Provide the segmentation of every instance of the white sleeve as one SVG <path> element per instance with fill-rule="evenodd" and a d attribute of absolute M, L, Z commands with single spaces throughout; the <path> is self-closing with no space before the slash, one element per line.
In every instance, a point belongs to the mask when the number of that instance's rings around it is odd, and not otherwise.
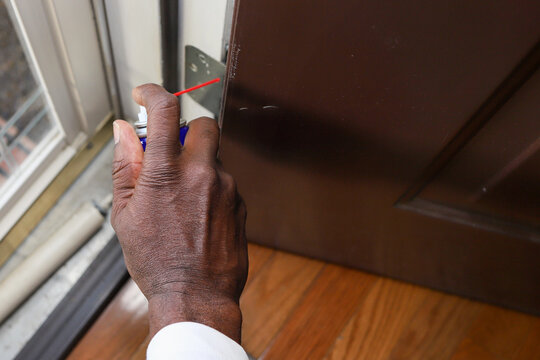
<path fill-rule="evenodd" d="M 191 322 L 181 322 L 169 325 L 163 328 L 154 335 L 147 349 L 147 360 L 176 360 L 180 359 L 223 360 L 248 360 L 247 354 L 239 344 L 230 338 L 218 331 L 212 328 L 202 324 Z"/>

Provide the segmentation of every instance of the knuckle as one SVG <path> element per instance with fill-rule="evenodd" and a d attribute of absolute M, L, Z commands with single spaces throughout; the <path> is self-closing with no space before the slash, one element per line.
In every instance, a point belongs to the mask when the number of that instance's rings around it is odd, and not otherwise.
<path fill-rule="evenodd" d="M 215 132 L 219 131 L 219 129 L 218 124 L 216 120 L 208 117 L 202 117 L 202 119 L 211 131 L 215 131 Z"/>
<path fill-rule="evenodd" d="M 208 164 L 201 162 L 195 162 L 189 165 L 188 172 L 193 180 L 197 182 L 208 183 L 215 184 L 218 180 L 218 174 L 216 169 L 212 166 Z"/>
<path fill-rule="evenodd" d="M 170 94 L 165 94 L 159 97 L 160 98 L 150 105 L 149 110 L 148 108 L 149 113 L 153 113 L 171 115 L 175 115 L 179 113 L 179 104 L 178 100 L 174 95 Z"/>
<path fill-rule="evenodd" d="M 141 166 L 141 162 L 135 162 L 127 161 L 123 159 L 118 160 L 114 160 L 112 166 L 112 175 L 113 181 L 125 179 L 124 178 L 135 172 L 135 168 Z"/>
<path fill-rule="evenodd" d="M 227 173 L 222 173 L 221 175 L 222 183 L 223 187 L 228 199 L 232 201 L 236 200 L 237 192 L 237 184 L 232 175 L 231 175 Z"/>
<path fill-rule="evenodd" d="M 247 207 L 245 203 L 240 195 L 237 196 L 236 210 L 241 219 L 245 222 L 245 220 L 247 217 Z"/>
<path fill-rule="evenodd" d="M 213 119 L 205 117 L 204 119 L 205 121 L 205 125 L 206 133 L 210 136 L 218 136 L 219 134 L 219 127 L 217 121 Z"/>
<path fill-rule="evenodd" d="M 147 137 L 147 147 L 149 155 L 148 156 L 154 160 L 159 159 L 160 162 L 168 162 L 172 161 L 179 152 L 180 148 L 177 143 L 171 143 L 166 137 L 162 136 Z"/>
<path fill-rule="evenodd" d="M 195 124 L 200 127 L 200 130 L 201 136 L 213 138 L 219 135 L 219 127 L 217 121 L 211 118 L 207 117 L 200 117 L 192 122 L 194 126 Z"/>
<path fill-rule="evenodd" d="M 121 160 L 114 160 L 112 165 L 112 174 L 113 178 L 124 171 L 129 165 L 128 162 L 123 159 L 119 159 Z"/>
<path fill-rule="evenodd" d="M 218 133 L 212 129 L 210 128 L 204 128 L 201 132 L 200 134 L 201 138 L 206 139 L 209 143 L 213 143 L 218 140 Z"/>
<path fill-rule="evenodd" d="M 124 197 L 118 194 L 114 194 L 113 198 L 113 202 L 111 208 L 111 214 L 110 221 L 113 228 L 118 234 L 123 233 L 126 229 L 126 227 L 130 228 L 129 227 L 128 223 L 132 222 L 129 216 L 127 218 L 125 217 L 127 209 L 127 205 L 125 201 L 122 201 Z M 126 218 L 128 220 L 126 223 Z"/>
<path fill-rule="evenodd" d="M 216 120 L 209 117 L 203 116 L 204 117 L 200 117 L 192 121 L 194 122 L 202 124 L 206 127 L 211 128 L 218 128 Z"/>
<path fill-rule="evenodd" d="M 191 189 L 193 194 L 197 194 L 198 200 L 207 199 L 204 201 L 209 201 L 215 197 L 219 193 L 220 183 L 219 175 L 216 169 L 205 163 L 198 162 L 196 163 L 192 163 L 186 170 L 187 179 L 186 186 Z"/>
<path fill-rule="evenodd" d="M 150 91 L 154 89 L 158 88 L 160 87 L 156 84 L 152 83 L 147 83 L 140 85 L 135 88 L 135 90 L 142 91 L 140 92 Z"/>
<path fill-rule="evenodd" d="M 143 186 L 147 186 L 153 188 L 165 188 L 169 187 L 174 184 L 179 180 L 179 172 L 175 164 L 167 161 L 162 161 L 154 163 L 148 167 L 150 170 L 141 172 L 139 179 L 139 184 Z"/>
<path fill-rule="evenodd" d="M 240 207 L 239 211 L 241 215 L 245 222 L 245 218 L 247 217 L 247 206 L 245 204 L 243 200 L 241 200 L 240 205 Z"/>

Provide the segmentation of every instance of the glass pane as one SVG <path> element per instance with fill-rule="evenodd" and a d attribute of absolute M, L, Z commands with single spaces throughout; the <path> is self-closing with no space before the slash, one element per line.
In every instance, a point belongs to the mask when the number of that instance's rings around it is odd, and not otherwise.
<path fill-rule="evenodd" d="M 39 91 L 35 91 L 19 108 L 16 116 L 12 116 L 9 126 L 4 130 L 3 140 L 5 145 L 10 146 L 20 137 L 25 135 L 28 131 L 24 131 L 28 127 L 34 125 L 36 121 L 39 121 L 38 116 L 43 117 L 43 112 L 45 108 L 45 105 Z"/>
<path fill-rule="evenodd" d="M 54 123 L 50 119 L 48 108 L 41 87 L 34 77 L 31 66 L 27 60 L 22 43 L 17 35 L 15 27 L 4 2 L 0 0 L 0 135 L 0 186 L 6 181 L 7 177 L 20 167 L 37 146 L 54 127 Z"/>
<path fill-rule="evenodd" d="M 30 68 L 26 60 L 24 52 L 8 13 L 5 3 L 2 1 L 0 4 L 0 82 L 2 85 L 0 88 L 0 116 L 8 120 L 31 94 L 37 87 Z M 0 124 L 1 129 L 4 124 Z"/>
<path fill-rule="evenodd" d="M 43 109 L 40 113 L 36 115 L 33 122 L 28 125 L 17 139 L 17 140 L 12 143 L 10 147 L 10 152 L 18 165 L 22 164 L 26 158 L 52 127 L 52 125 L 46 114 L 46 109 Z"/>
<path fill-rule="evenodd" d="M 0 188 L 7 179 L 10 173 L 9 167 L 2 154 L 0 154 Z"/>

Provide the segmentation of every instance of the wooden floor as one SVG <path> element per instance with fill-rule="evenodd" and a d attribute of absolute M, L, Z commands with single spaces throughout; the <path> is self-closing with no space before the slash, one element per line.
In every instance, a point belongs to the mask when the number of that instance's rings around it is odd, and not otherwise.
<path fill-rule="evenodd" d="M 240 303 L 244 314 L 243 347 L 259 359 L 463 359 L 529 360 L 540 359 L 540 318 L 449 295 L 412 285 L 250 244 L 250 276 Z M 147 334 L 146 301 L 133 282 L 128 282 L 73 351 L 68 359 L 144 359 L 148 341 Z"/>

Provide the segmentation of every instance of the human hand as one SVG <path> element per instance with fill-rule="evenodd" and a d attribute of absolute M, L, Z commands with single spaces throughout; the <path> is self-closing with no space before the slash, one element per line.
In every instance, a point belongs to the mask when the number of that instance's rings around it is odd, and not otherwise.
<path fill-rule="evenodd" d="M 113 168 L 113 201 L 111 221 L 122 247 L 128 271 L 148 300 L 151 336 L 168 324 L 183 321 L 191 321 L 209 325 L 240 343 L 241 317 L 239 298 L 246 282 L 248 264 L 245 231 L 246 208 L 237 192 L 234 178 L 224 171 L 216 158 L 219 144 L 219 130 L 215 120 L 202 117 L 191 122 L 184 146 L 179 143 L 179 104 L 177 98 L 158 85 L 146 84 L 133 89 L 133 97 L 138 104 L 146 107 L 148 114 L 148 126 L 147 147 L 144 156 L 140 142 L 133 129 L 127 122 L 120 120 L 114 121 L 115 145 Z"/>

